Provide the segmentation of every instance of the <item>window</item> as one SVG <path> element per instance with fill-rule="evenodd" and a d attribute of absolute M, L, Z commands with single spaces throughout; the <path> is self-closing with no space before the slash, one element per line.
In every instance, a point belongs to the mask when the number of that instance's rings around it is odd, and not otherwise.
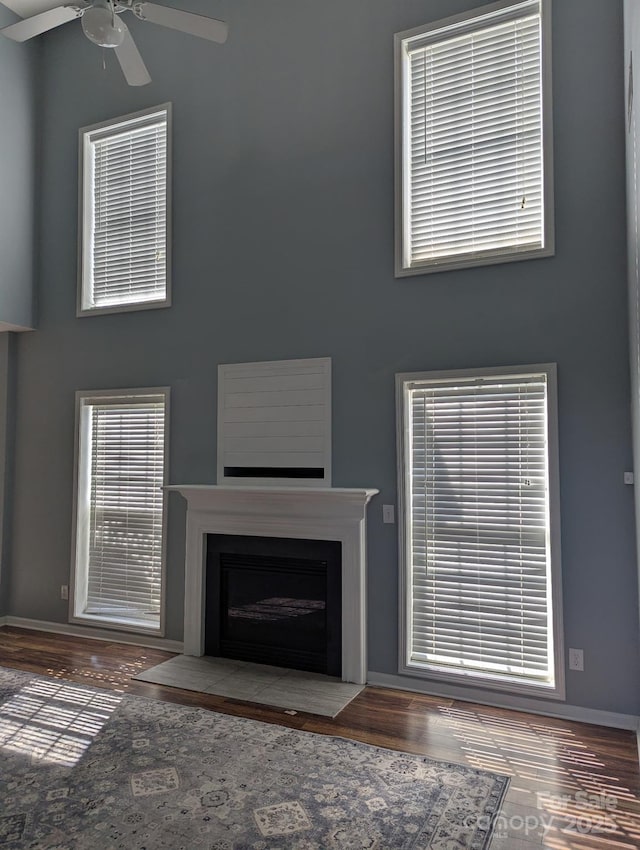
<path fill-rule="evenodd" d="M 170 104 L 80 131 L 81 190 L 79 315 L 169 306 L 170 302 L 169 195 L 170 165 L 168 152 L 170 108 Z"/>
<path fill-rule="evenodd" d="M 404 612 L 401 667 L 403 672 L 542 694 L 564 696 L 560 619 L 560 588 L 555 365 L 532 367 L 398 376 L 401 474 L 404 532 L 401 540 Z"/>
<path fill-rule="evenodd" d="M 154 390 L 77 393 L 76 518 L 72 619 L 84 622 L 90 620 L 131 630 L 162 632 L 165 519 L 163 486 L 166 482 L 167 434 L 169 390 Z"/>
<path fill-rule="evenodd" d="M 396 36 L 396 124 L 397 140 L 396 163 L 396 272 L 398 276 L 550 255 L 553 251 L 550 79 L 550 0 L 528 0 L 516 3 L 498 3 Z"/>

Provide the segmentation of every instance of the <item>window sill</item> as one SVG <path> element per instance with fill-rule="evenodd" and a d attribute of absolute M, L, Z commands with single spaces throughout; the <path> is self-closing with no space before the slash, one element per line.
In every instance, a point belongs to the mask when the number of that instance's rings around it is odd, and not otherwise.
<path fill-rule="evenodd" d="M 555 248 L 553 244 L 551 246 L 506 254 L 499 254 L 461 258 L 444 258 L 440 260 L 431 261 L 406 267 L 398 260 L 395 271 L 396 278 L 429 274 L 447 271 L 509 263 L 555 256 Z"/>
<path fill-rule="evenodd" d="M 564 701 L 566 696 L 563 684 L 557 681 L 552 685 L 541 683 L 526 682 L 518 680 L 512 680 L 492 675 L 469 671 L 449 671 L 439 667 L 433 667 L 421 664 L 401 663 L 399 667 L 399 674 L 419 679 L 427 679 L 433 681 L 485 689 L 514 694 L 526 695 L 539 698 Z"/>
<path fill-rule="evenodd" d="M 128 304 L 100 307 L 89 307 L 83 308 L 79 306 L 76 313 L 77 318 L 100 315 L 104 315 L 166 308 L 171 307 L 171 298 L 169 297 L 164 299 L 156 301 L 139 302 Z"/>
<path fill-rule="evenodd" d="M 164 629 L 159 623 L 157 626 L 130 618 L 117 619 L 113 617 L 101 616 L 94 614 L 81 614 L 69 618 L 70 623 L 98 626 L 102 628 L 107 629 L 138 634 L 147 634 L 159 637 L 164 637 Z"/>

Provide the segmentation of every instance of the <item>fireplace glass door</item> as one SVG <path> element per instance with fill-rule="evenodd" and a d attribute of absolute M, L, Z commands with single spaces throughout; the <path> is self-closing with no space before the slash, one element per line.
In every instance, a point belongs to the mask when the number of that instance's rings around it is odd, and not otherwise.
<path fill-rule="evenodd" d="M 207 596 L 205 653 L 212 655 L 341 676 L 341 545 L 335 542 L 246 537 L 226 535 L 209 535 L 207 549 Z"/>

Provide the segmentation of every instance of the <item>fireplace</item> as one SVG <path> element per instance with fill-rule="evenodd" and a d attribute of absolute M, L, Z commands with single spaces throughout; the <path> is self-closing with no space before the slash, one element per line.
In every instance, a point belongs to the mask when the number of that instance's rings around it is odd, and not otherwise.
<path fill-rule="evenodd" d="M 341 546 L 339 542 L 233 535 L 207 535 L 205 631 L 205 654 L 341 676 Z"/>
<path fill-rule="evenodd" d="M 212 485 L 170 485 L 166 490 L 180 493 L 187 502 L 186 524 L 184 654 L 198 656 L 205 652 L 206 554 L 208 535 L 213 534 L 333 541 L 341 544 L 341 589 L 342 677 L 344 681 L 365 684 L 367 679 L 366 612 L 366 505 L 378 491 L 374 489 L 216 486 Z"/>

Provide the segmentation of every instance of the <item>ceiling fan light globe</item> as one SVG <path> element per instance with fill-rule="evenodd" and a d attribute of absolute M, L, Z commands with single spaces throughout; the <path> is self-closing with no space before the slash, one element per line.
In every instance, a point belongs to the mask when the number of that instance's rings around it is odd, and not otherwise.
<path fill-rule="evenodd" d="M 99 46 L 109 48 L 116 48 L 122 44 L 124 37 L 124 29 L 119 19 L 115 16 L 115 23 L 113 14 L 109 6 L 97 5 L 86 10 L 81 18 L 83 30 L 88 39 Z"/>

